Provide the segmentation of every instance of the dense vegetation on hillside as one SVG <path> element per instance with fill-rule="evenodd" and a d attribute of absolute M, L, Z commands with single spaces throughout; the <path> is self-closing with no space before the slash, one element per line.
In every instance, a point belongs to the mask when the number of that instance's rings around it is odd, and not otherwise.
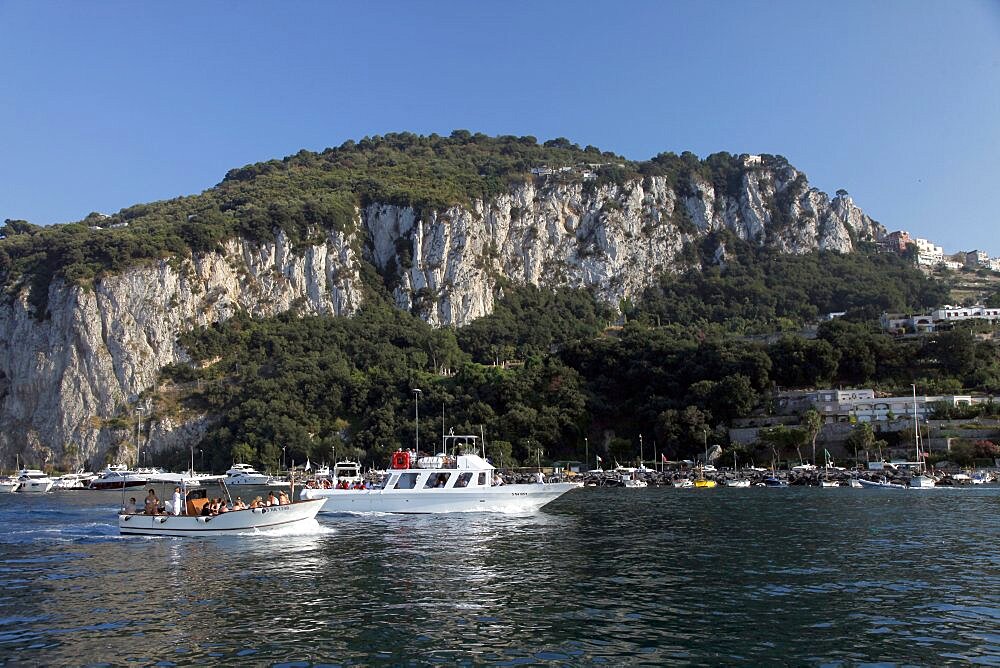
<path fill-rule="evenodd" d="M 758 410 L 773 387 L 872 386 L 885 391 L 906 392 L 913 381 L 927 392 L 967 389 L 1000 392 L 1000 361 L 993 343 L 976 341 L 968 327 L 922 339 L 898 340 L 885 334 L 865 315 L 867 303 L 855 293 L 907 296 L 900 299 L 931 299 L 939 287 L 927 284 L 917 270 L 882 259 L 822 254 L 783 258 L 762 252 L 747 255 L 701 280 L 693 273 L 687 290 L 666 279 L 648 301 L 636 304 L 625 326 L 606 328 L 609 311 L 585 291 L 505 287 L 493 314 L 457 331 L 432 329 L 422 321 L 374 299 L 357 318 L 300 318 L 290 315 L 260 322 L 243 317 L 186 335 L 182 340 L 197 364 L 168 367 L 164 376 L 182 388 L 182 405 L 221 416 L 201 446 L 217 470 L 235 457 L 275 468 L 280 461 L 331 460 L 335 453 L 382 465 L 387 452 L 413 443 L 415 400 L 413 389 L 420 388 L 421 443 L 436 443 L 442 427 L 488 436 L 493 457 L 506 463 L 582 458 L 585 437 L 594 452 L 613 434 L 605 453 L 624 462 L 638 455 L 638 436 L 644 434 L 647 458 L 655 449 L 676 458 L 700 451 L 706 439 L 724 443 L 727 422 Z M 812 339 L 791 331 L 771 341 L 744 336 L 741 331 L 765 331 L 783 320 L 792 323 L 840 305 L 855 306 L 855 316 L 822 323 Z M 856 283 L 831 293 L 807 287 Z M 787 297 L 806 286 L 802 305 Z M 749 300 L 762 305 L 755 311 L 745 310 Z M 688 313 L 665 321 L 666 313 Z"/>
<path fill-rule="evenodd" d="M 722 323 L 736 332 L 771 332 L 784 329 L 795 329 L 826 314 L 848 312 L 849 319 L 864 320 L 877 319 L 883 311 L 917 310 L 937 306 L 947 301 L 948 288 L 945 283 L 925 277 L 904 259 L 892 254 L 844 254 L 823 251 L 804 255 L 790 255 L 747 244 L 729 232 L 707 236 L 702 243 L 700 263 L 705 269 L 691 269 L 681 274 L 660 276 L 658 285 L 647 290 L 639 306 L 631 310 L 630 316 L 643 318 L 647 322 L 695 324 Z M 727 249 L 727 261 L 721 266 L 713 264 L 712 256 L 721 241 Z"/>
<path fill-rule="evenodd" d="M 106 272 L 118 272 L 133 264 L 179 254 L 212 250 L 221 242 L 237 235 L 257 241 L 273 239 L 276 230 L 282 230 L 296 244 L 314 241 L 326 230 L 348 230 L 355 224 L 357 207 L 376 202 L 435 209 L 496 196 L 531 177 L 530 170 L 541 165 L 555 168 L 587 165 L 597 176 L 587 187 L 661 174 L 682 185 L 694 173 L 730 189 L 737 187 L 744 169 L 738 158 L 727 153 L 714 154 L 702 161 L 692 154 L 663 153 L 646 162 L 635 163 L 591 146 L 582 148 L 562 138 L 539 143 L 534 137 L 494 137 L 457 130 L 448 137 L 397 133 L 354 141 L 316 153 L 303 150 L 292 156 L 232 169 L 220 184 L 197 195 L 133 206 L 108 216 L 95 213 L 76 223 L 44 227 L 9 219 L 0 231 L 0 286 L 24 284 L 32 288 L 31 299 L 39 315 L 44 315 L 48 286 L 55 277 L 82 284 Z M 765 156 L 764 166 L 785 166 L 788 162 L 780 156 Z"/>

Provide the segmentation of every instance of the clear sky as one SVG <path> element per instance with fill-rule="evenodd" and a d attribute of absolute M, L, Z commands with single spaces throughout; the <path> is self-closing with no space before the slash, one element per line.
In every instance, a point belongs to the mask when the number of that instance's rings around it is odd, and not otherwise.
<path fill-rule="evenodd" d="M 167 2 L 0 0 L 0 218 L 23 218 L 40 225 L 78 220 L 91 211 L 113 212 L 132 204 L 196 193 L 216 184 L 233 167 L 393 131 L 448 134 L 452 130 L 568 139 L 643 160 L 663 151 L 691 151 L 703 157 L 717 151 L 782 154 L 828 194 L 844 187 L 864 210 L 887 227 L 932 239 L 948 252 L 978 248 L 1000 256 L 1000 0 L 867 0 L 515 1 L 236 1 L 172 0 Z"/>

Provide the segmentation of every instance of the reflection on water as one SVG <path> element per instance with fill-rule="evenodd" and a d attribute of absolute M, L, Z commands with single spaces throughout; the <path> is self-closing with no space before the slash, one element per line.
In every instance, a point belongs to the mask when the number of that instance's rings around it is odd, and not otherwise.
<path fill-rule="evenodd" d="M 539 513 L 526 515 L 468 514 L 425 516 L 326 516 L 303 530 L 281 534 L 197 540 L 117 536 L 114 495 L 67 492 L 36 497 L 0 496 L 0 656 L 16 664 L 158 663 L 171 664 L 392 663 L 606 663 L 931 664 L 964 660 L 1000 666 L 999 489 L 951 490 L 904 494 L 878 490 L 758 489 L 587 489 L 576 490 Z"/>

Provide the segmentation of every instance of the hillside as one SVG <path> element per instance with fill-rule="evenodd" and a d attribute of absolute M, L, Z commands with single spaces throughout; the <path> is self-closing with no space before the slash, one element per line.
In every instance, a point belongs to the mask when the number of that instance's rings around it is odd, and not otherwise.
<path fill-rule="evenodd" d="M 198 327 L 226 321 L 240 314 L 259 320 L 288 312 L 303 316 L 350 316 L 383 300 L 433 326 L 462 327 L 492 313 L 505 293 L 519 287 L 585 290 L 620 318 L 662 277 L 729 264 L 746 248 L 767 248 L 779 254 L 851 253 L 884 231 L 840 191 L 833 199 L 809 186 L 806 177 L 778 156 L 663 154 L 639 163 L 560 139 L 540 144 L 532 137 L 488 137 L 458 131 L 447 137 L 395 134 L 352 142 L 318 153 L 307 152 L 230 171 L 221 183 L 198 195 L 134 206 L 109 216 L 93 214 L 78 223 L 41 229 L 23 221 L 7 221 L 0 244 L 0 272 L 7 296 L 0 312 L 1 351 L 0 457 L 19 451 L 38 461 L 72 452 L 93 461 L 128 441 L 128 417 L 154 393 L 162 369 L 191 358 L 179 336 Z M 186 447 L 201 437 L 214 415 L 207 413 L 196 418 L 154 415 L 155 448 Z"/>

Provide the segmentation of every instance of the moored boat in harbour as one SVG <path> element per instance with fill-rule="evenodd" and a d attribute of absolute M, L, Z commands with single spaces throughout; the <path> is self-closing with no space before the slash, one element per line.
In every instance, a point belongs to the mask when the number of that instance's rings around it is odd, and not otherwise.
<path fill-rule="evenodd" d="M 280 480 L 270 475 L 258 471 L 252 466 L 248 464 L 238 463 L 234 463 L 226 472 L 226 484 L 232 486 L 250 485 L 261 486 L 288 487 L 288 482 Z"/>
<path fill-rule="evenodd" d="M 17 491 L 24 493 L 44 493 L 50 491 L 54 485 L 55 481 L 41 470 L 24 468 L 20 471 L 18 477 L 18 483 Z"/>
<path fill-rule="evenodd" d="M 130 470 L 123 464 L 109 465 L 98 475 L 88 483 L 87 489 L 94 490 L 119 490 L 144 486 L 150 478 L 164 473 L 163 469 L 143 468 L 135 470 Z"/>
<path fill-rule="evenodd" d="M 79 489 L 86 489 L 91 481 L 97 477 L 94 473 L 81 470 L 74 473 L 65 474 L 54 479 L 54 484 L 52 489 L 56 490 Z"/>

